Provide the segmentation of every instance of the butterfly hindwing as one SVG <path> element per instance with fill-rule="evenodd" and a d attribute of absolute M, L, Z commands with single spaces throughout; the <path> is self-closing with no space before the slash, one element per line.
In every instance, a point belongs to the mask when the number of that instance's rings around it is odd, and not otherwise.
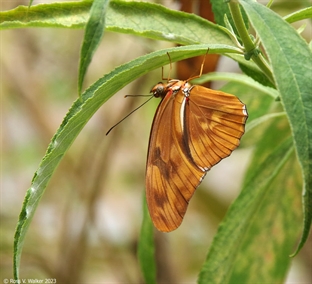
<path fill-rule="evenodd" d="M 247 112 L 243 103 L 233 95 L 195 85 L 190 91 L 188 103 L 186 109 L 187 125 L 189 141 L 188 142 L 193 160 L 197 165 L 206 169 L 210 168 L 224 158 L 230 155 L 232 151 L 238 147 L 240 139 L 244 132 L 244 127 L 247 117 Z"/>

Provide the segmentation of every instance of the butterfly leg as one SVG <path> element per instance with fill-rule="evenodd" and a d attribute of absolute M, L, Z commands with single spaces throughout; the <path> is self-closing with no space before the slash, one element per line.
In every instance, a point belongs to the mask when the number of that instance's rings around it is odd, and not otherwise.
<path fill-rule="evenodd" d="M 194 80 L 192 79 L 200 78 L 202 75 L 203 68 L 205 63 L 206 57 L 209 51 L 209 48 L 208 48 L 205 55 L 202 63 L 201 66 L 199 75 L 194 76 L 188 79 L 187 81 Z"/>

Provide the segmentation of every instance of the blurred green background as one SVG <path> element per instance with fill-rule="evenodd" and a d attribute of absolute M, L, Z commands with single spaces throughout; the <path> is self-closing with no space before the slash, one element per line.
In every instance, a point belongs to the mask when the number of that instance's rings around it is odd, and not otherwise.
<path fill-rule="evenodd" d="M 21 264 L 21 278 L 56 278 L 58 283 L 141 283 L 142 279 L 136 255 L 136 250 L 142 217 L 142 198 L 148 141 L 151 124 L 159 100 L 154 99 L 120 124 L 106 137 L 106 131 L 137 106 L 144 102 L 145 98 L 130 98 L 124 99 L 124 95 L 148 94 L 152 86 L 161 80 L 161 70 L 155 70 L 124 88 L 100 108 L 81 133 L 59 166 L 40 203 L 25 241 Z M 26 191 L 52 137 L 72 103 L 77 97 L 77 73 L 83 30 L 47 29 L 32 29 L 1 30 L 0 46 L 1 122 L 1 239 L 0 247 L 1 251 L 0 278 L 12 278 L 13 236 Z M 210 242 L 229 205 L 239 192 L 241 182 L 253 148 L 242 147 L 210 171 L 192 199 L 188 211 L 180 228 L 169 234 L 156 233 L 160 277 L 170 283 L 195 283 L 200 268 L 207 254 Z M 173 45 L 129 35 L 105 32 L 105 36 L 90 65 L 84 86 L 88 86 L 119 65 L 149 52 Z M 312 251 L 311 238 L 294 261 L 287 283 L 311 283 Z M 279 0 L 272 7 L 282 16 L 305 6 L 307 1 L 289 1 Z M 1 1 L 1 11 L 12 9 L 19 5 L 28 5 L 27 1 Z M 238 70 L 236 64 L 228 60 L 221 60 L 219 68 L 225 71 Z M 307 27 L 302 35 L 309 41 L 312 37 L 311 22 L 307 21 Z M 174 1 L 161 1 L 165 5 L 172 7 Z"/>

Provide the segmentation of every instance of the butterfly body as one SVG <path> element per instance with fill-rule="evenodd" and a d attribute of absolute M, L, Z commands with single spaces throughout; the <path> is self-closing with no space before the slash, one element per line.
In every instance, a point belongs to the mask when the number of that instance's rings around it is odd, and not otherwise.
<path fill-rule="evenodd" d="M 149 211 L 155 226 L 159 231 L 169 232 L 175 229 L 181 224 L 189 202 L 196 189 L 210 168 L 224 158 L 230 155 L 233 150 L 239 145 L 240 139 L 244 132 L 244 127 L 248 116 L 246 106 L 237 98 L 233 95 L 191 84 L 187 81 L 173 79 L 165 83 L 160 82 L 153 87 L 151 91 L 154 97 L 158 97 L 162 99 L 155 114 L 150 137 L 147 162 L 146 177 L 146 194 Z"/>

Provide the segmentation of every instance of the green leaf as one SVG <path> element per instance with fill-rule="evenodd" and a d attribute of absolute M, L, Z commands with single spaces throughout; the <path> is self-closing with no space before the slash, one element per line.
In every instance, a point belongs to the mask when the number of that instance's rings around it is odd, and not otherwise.
<path fill-rule="evenodd" d="M 302 217 L 301 210 L 298 206 L 300 203 L 300 189 L 302 185 L 300 178 L 300 171 L 295 155 L 291 155 L 276 178 L 269 184 L 258 211 L 254 218 L 247 227 L 248 233 L 241 242 L 240 251 L 238 256 L 234 261 L 235 266 L 228 283 L 284 283 L 286 277 L 292 260 L 289 256 L 289 252 L 293 250 L 294 245 L 300 233 L 300 220 Z M 296 210 L 289 210 L 290 207 Z"/>
<path fill-rule="evenodd" d="M 24 28 L 29 27 L 38 27 L 71 28 L 83 28 L 87 22 L 89 17 L 89 11 L 92 5 L 92 1 L 80 1 L 78 2 L 67 2 L 57 3 L 41 4 L 29 7 L 25 6 L 18 6 L 17 8 L 7 11 L 0 12 L 0 29 Z"/>
<path fill-rule="evenodd" d="M 297 155 L 302 171 L 304 183 L 303 193 L 304 215 L 303 233 L 295 254 L 301 249 L 308 237 L 311 226 L 312 216 L 312 115 L 312 102 L 311 98 L 312 82 L 311 78 L 312 70 L 312 54 L 307 44 L 298 34 L 295 30 L 278 15 L 266 7 L 250 0 L 241 0 L 239 1 L 247 13 L 251 23 L 256 31 L 266 52 L 271 64 L 277 88 L 280 94 L 282 103 L 289 121 L 291 128 Z"/>
<path fill-rule="evenodd" d="M 242 71 L 247 75 L 254 79 L 254 80 L 258 82 L 262 85 L 272 87 L 273 89 L 274 85 L 273 84 L 263 72 L 258 69 L 252 68 L 248 68 L 250 67 L 243 63 L 239 63 L 239 66 Z"/>
<path fill-rule="evenodd" d="M 149 214 L 145 194 L 143 194 L 143 220 L 141 228 L 140 237 L 138 245 L 138 257 L 145 282 L 146 283 L 152 284 L 156 283 L 156 268 L 155 255 L 154 232 L 154 227 Z"/>
<path fill-rule="evenodd" d="M 312 17 L 312 7 L 309 7 L 295 12 L 291 14 L 284 17 L 284 20 L 288 22 L 289 23 L 291 23 L 306 19 L 311 19 Z"/>
<path fill-rule="evenodd" d="M 191 46 L 171 48 L 154 52 L 138 58 L 130 62 L 120 66 L 111 72 L 105 75 L 96 82 L 85 91 L 80 98 L 75 101 L 63 121 L 53 138 L 41 163 L 33 178 L 32 183 L 26 194 L 16 230 L 14 240 L 14 276 L 18 280 L 19 271 L 19 267 L 22 248 L 26 233 L 39 202 L 52 175 L 62 158 L 84 126 L 103 103 L 119 90 L 137 78 L 150 71 L 169 63 L 167 52 L 169 52 L 172 62 L 204 54 L 206 53 L 209 46 L 209 53 L 234 53 L 238 50 L 230 46 L 222 45 L 195 45 Z"/>
<path fill-rule="evenodd" d="M 283 186 L 288 184 L 291 178 L 282 180 L 289 175 L 288 168 L 293 165 L 293 149 L 291 137 L 271 152 L 261 164 L 255 163 L 252 168 L 252 173 L 239 196 L 231 206 L 224 220 L 221 224 L 210 248 L 209 253 L 199 276 L 198 283 L 212 283 L 216 284 L 235 283 L 280 283 L 289 265 L 288 253 L 296 239 L 296 229 L 290 228 L 289 223 L 294 224 L 294 219 L 298 221 L 297 212 L 288 209 L 292 202 L 296 204 L 300 201 L 297 192 Z M 282 270 L 282 278 L 279 272 L 272 272 L 272 268 Z M 283 267 L 279 267 L 281 258 L 283 261 Z M 278 186 L 281 181 L 282 186 Z M 270 144 L 270 152 L 272 147 Z"/>
<path fill-rule="evenodd" d="M 106 14 L 106 30 L 142 36 L 153 39 L 169 41 L 181 44 L 188 44 L 205 43 L 234 45 L 229 37 L 216 25 L 196 15 L 168 9 L 163 6 L 151 3 L 139 2 L 111 1 Z M 47 4 L 42 4 L 34 6 L 29 9 L 24 5 L 12 10 L 0 13 L 1 18 L 0 25 L 1 29 L 8 28 L 47 27 L 83 28 L 87 22 L 92 1 L 80 1 L 78 2 L 70 2 Z"/>
<path fill-rule="evenodd" d="M 110 6 L 111 10 L 108 16 L 108 20 L 114 21 L 115 24 L 110 27 L 112 31 L 121 32 L 133 33 L 140 36 L 144 36 L 155 39 L 170 41 L 182 44 L 207 43 L 213 43 L 218 44 L 222 43 L 232 45 L 232 43 L 228 36 L 216 25 L 196 15 L 168 9 L 161 5 L 142 2 L 111 2 Z M 211 30 L 211 33 L 207 34 L 207 30 Z"/>
<path fill-rule="evenodd" d="M 259 209 L 251 221 L 246 228 L 248 231 L 242 239 L 240 246 L 239 253 L 234 261 L 235 265 L 228 283 L 283 283 L 292 260 L 289 256 L 299 236 L 302 216 L 302 211 L 299 205 L 301 200 L 300 192 L 302 184 L 300 176 L 300 169 L 294 154 L 291 152 L 289 158 L 274 179 L 268 184 L 262 200 L 255 204 Z M 272 156 L 272 145 L 279 145 L 274 149 L 277 149 L 292 139 L 284 137 L 289 137 L 290 133 L 289 125 L 284 116 L 271 122 L 266 123 L 268 127 L 263 134 L 264 139 L 259 142 L 256 148 L 245 178 L 244 187 L 245 188 L 256 179 L 261 179 L 261 174 L 266 174 L 267 162 L 269 162 Z M 285 156 L 287 152 L 281 155 L 281 161 Z M 257 170 L 262 167 L 262 173 Z M 271 166 L 275 166 L 274 159 Z"/>
<path fill-rule="evenodd" d="M 254 89 L 255 91 L 259 91 L 263 93 L 267 94 L 271 96 L 275 99 L 279 96 L 278 92 L 274 89 L 270 87 L 264 86 L 259 83 L 251 78 L 251 77 L 241 74 L 234 73 L 220 72 L 210 72 L 212 73 L 202 75 L 201 77 L 192 81 L 192 83 L 197 84 L 202 84 L 208 81 L 213 81 L 224 80 L 233 82 L 237 82 L 245 85 L 249 87 Z"/>
<path fill-rule="evenodd" d="M 269 120 L 273 118 L 284 116 L 285 116 L 285 113 L 283 112 L 280 112 L 276 113 L 272 113 L 264 115 L 258 118 L 253 120 L 250 124 L 249 122 L 247 126 L 246 124 L 246 132 L 248 132 L 260 125 Z"/>
<path fill-rule="evenodd" d="M 80 97 L 84 77 L 87 69 L 90 63 L 94 53 L 96 50 L 102 38 L 104 32 L 105 24 L 105 15 L 109 1 L 110 0 L 94 0 L 90 12 L 90 17 L 86 25 L 85 29 L 85 33 L 83 43 L 81 49 L 79 70 L 78 81 L 78 93 Z"/>

